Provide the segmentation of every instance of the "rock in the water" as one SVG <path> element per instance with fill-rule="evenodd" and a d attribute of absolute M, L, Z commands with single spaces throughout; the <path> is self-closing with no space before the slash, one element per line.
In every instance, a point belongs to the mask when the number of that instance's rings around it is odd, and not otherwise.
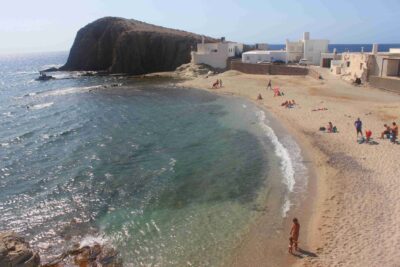
<path fill-rule="evenodd" d="M 4 233 L 0 233 L 0 267 L 36 267 L 40 266 L 40 257 L 36 252 L 32 251 L 28 243 L 23 238 L 12 232 L 8 232 Z"/>
<path fill-rule="evenodd" d="M 105 71 L 112 73 L 124 73 L 137 75 L 155 72 L 168 71 L 172 71 L 182 64 L 189 63 L 191 59 L 190 52 L 196 48 L 197 43 L 201 42 L 202 36 L 193 33 L 161 27 L 134 20 L 112 17 L 105 17 L 91 23 L 79 30 L 72 47 L 67 62 L 60 70 Z M 214 42 L 218 40 L 206 37 L 206 42 Z"/>

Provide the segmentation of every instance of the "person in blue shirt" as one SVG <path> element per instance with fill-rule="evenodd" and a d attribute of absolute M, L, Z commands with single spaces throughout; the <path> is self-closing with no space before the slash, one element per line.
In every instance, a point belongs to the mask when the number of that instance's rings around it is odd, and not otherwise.
<path fill-rule="evenodd" d="M 359 117 L 354 123 L 356 129 L 357 137 L 358 139 L 358 135 L 361 134 L 362 139 L 363 138 L 362 127 L 362 122 Z"/>

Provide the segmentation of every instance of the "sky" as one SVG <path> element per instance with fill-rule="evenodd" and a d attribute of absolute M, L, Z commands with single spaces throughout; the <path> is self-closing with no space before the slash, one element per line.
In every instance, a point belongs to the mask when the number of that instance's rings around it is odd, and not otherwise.
<path fill-rule="evenodd" d="M 311 38 L 322 39 L 329 39 L 332 44 L 345 43 L 400 43 L 400 0 L 239 0 L 114 0 L 0 0 L 1 5 L 0 14 L 0 53 L 13 53 L 59 51 L 68 51 L 72 45 L 77 31 L 88 23 L 105 16 L 114 16 L 135 19 L 162 26 L 189 31 L 218 38 L 224 36 L 228 40 L 249 44 L 256 43 L 283 44 L 286 39 L 297 40 L 301 38 L 304 31 L 311 31 Z"/>

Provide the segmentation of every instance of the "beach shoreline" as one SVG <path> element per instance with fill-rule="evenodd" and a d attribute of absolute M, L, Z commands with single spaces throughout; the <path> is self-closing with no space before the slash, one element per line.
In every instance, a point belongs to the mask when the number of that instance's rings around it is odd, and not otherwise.
<path fill-rule="evenodd" d="M 309 144 L 305 138 L 295 131 L 297 130 L 286 123 L 278 122 L 280 118 L 263 104 L 256 100 L 239 94 L 225 91 L 221 91 L 205 88 L 194 87 L 192 88 L 204 90 L 219 95 L 239 97 L 243 97 L 251 102 L 261 110 L 268 113 L 268 116 L 274 120 L 272 128 L 276 131 L 276 127 L 279 127 L 285 134 L 289 134 L 299 146 L 307 168 L 308 179 L 306 192 L 302 194 L 302 198 L 295 204 L 295 208 L 291 208 L 287 214 L 282 220 L 280 237 L 283 240 L 263 240 L 264 249 L 262 254 L 257 254 L 260 250 L 260 248 L 255 249 L 255 244 L 263 227 L 263 223 L 266 223 L 269 219 L 264 216 L 260 216 L 256 223 L 250 226 L 249 234 L 245 238 L 245 246 L 251 246 L 246 248 L 240 246 L 234 250 L 233 260 L 225 266 L 235 266 L 239 267 L 246 266 L 263 266 L 268 262 L 266 266 L 294 266 L 297 264 L 296 259 L 299 256 L 294 256 L 287 253 L 289 233 L 293 217 L 297 217 L 303 226 L 301 234 L 308 242 L 301 241 L 301 243 L 309 244 L 310 240 L 313 244 L 312 233 L 313 226 L 316 225 L 316 215 L 313 211 L 317 206 L 314 202 L 318 203 L 318 197 L 313 194 L 318 193 L 317 187 L 317 173 L 321 173 L 317 168 L 316 160 L 310 156 L 316 153 L 321 153 L 316 148 Z M 305 247 L 300 245 L 301 250 L 309 256 L 315 253 L 309 250 L 309 245 Z M 177 86 L 183 88 L 187 88 L 193 87 L 189 80 L 187 80 Z M 275 258 L 277 253 L 284 258 Z M 273 247 L 277 246 L 281 246 L 279 250 Z M 267 250 L 273 248 L 273 253 Z"/>
<path fill-rule="evenodd" d="M 311 162 L 311 186 L 307 193 L 313 197 L 305 200 L 306 219 L 301 219 L 302 225 L 300 247 L 305 250 L 299 257 L 289 256 L 287 264 L 295 266 L 364 266 L 371 263 L 377 266 L 393 266 L 398 255 L 396 247 L 400 233 L 393 234 L 391 230 L 396 228 L 396 220 L 400 215 L 400 207 L 395 203 L 399 198 L 396 193 L 400 188 L 395 178 L 400 175 L 394 157 L 386 158 L 400 149 L 386 140 L 381 141 L 378 137 L 383 124 L 398 120 L 400 116 L 400 95 L 365 86 L 355 87 L 333 76 L 324 76 L 324 80 L 318 80 L 305 76 L 253 75 L 230 71 L 210 77 L 196 77 L 177 83 L 177 87 L 203 89 L 219 94 L 226 94 L 243 97 L 252 100 L 276 118 L 280 123 L 296 140 Z M 378 145 L 361 145 L 357 143 L 353 122 L 360 116 L 365 124 L 364 130 L 372 128 L 374 140 Z M 340 129 L 338 134 L 329 134 L 319 131 L 319 127 L 327 125 L 330 120 Z M 265 89 L 269 79 L 286 94 L 282 97 L 273 97 L 273 92 Z M 296 99 L 297 104 L 292 110 L 280 106 L 282 101 Z M 211 83 L 216 79 L 223 79 L 223 88 L 211 89 Z M 382 245 L 378 249 L 369 245 L 377 242 Z M 259 263 L 265 264 L 268 259 L 260 257 Z M 289 222 L 282 231 L 290 231 Z M 263 100 L 256 100 L 258 94 L 262 94 Z M 299 215 L 290 213 L 289 217 Z"/>

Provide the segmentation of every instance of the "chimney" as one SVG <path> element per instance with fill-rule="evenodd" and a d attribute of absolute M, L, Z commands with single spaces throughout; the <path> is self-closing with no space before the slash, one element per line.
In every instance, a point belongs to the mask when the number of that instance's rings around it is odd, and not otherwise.
<path fill-rule="evenodd" d="M 303 40 L 310 40 L 310 33 L 308 32 L 304 32 L 303 35 Z"/>
<path fill-rule="evenodd" d="M 372 51 L 373 54 L 377 54 L 378 52 L 378 44 L 373 44 Z"/>

